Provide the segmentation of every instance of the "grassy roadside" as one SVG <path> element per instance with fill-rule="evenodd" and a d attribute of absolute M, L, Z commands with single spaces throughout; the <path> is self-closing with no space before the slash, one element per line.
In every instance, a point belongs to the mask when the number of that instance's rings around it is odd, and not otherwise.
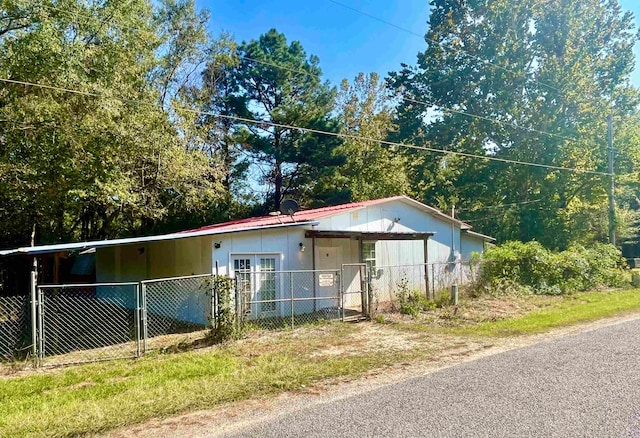
<path fill-rule="evenodd" d="M 591 321 L 640 309 L 640 290 L 634 289 L 621 291 L 576 293 L 562 297 L 560 301 L 546 308 L 532 312 L 522 317 L 483 323 L 473 326 L 464 327 L 451 330 L 452 334 L 463 335 L 488 336 L 494 337 L 533 334 L 543 332 L 556 327 L 566 326 L 582 322 Z"/>
<path fill-rule="evenodd" d="M 640 310 L 640 290 L 577 294 L 528 308 L 524 314 L 488 322 L 476 322 L 456 327 L 445 327 L 418 321 L 399 324 L 326 324 L 254 337 L 226 346 L 176 354 L 159 354 L 134 361 L 106 362 L 50 371 L 19 377 L 0 379 L 0 436 L 71 436 L 94 433 L 191 410 L 215 407 L 225 403 L 301 389 L 331 378 L 355 378 L 367 372 L 402 362 L 431 359 L 449 349 L 453 351 L 466 341 L 481 336 L 492 338 L 542 332 L 552 328 Z"/>

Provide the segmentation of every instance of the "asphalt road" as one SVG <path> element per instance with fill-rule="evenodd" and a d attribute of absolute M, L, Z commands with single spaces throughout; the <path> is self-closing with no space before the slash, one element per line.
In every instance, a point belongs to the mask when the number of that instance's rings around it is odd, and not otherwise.
<path fill-rule="evenodd" d="M 640 437 L 640 319 L 545 342 L 529 347 L 510 351 L 381 388 L 356 396 L 301 410 L 258 425 L 235 436 L 268 437 L 460 437 L 464 436 L 607 437 Z"/>

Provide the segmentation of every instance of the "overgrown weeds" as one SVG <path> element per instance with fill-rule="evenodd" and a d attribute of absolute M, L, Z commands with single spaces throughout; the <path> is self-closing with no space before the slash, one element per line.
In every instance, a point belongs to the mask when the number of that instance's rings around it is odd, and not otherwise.
<path fill-rule="evenodd" d="M 480 270 L 475 293 L 506 294 L 525 294 L 559 295 L 571 292 L 591 290 L 600 287 L 617 287 L 628 285 L 624 273 L 625 263 L 619 250 L 612 245 L 596 243 L 588 248 L 580 245 L 572 245 L 564 251 L 554 252 L 543 247 L 540 243 L 534 241 L 525 243 L 519 242 L 510 242 L 491 248 L 484 253 L 480 262 Z"/>

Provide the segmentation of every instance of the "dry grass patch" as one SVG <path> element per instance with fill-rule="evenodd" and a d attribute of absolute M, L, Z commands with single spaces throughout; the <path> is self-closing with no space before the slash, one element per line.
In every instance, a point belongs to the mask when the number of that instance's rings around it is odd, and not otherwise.
<path fill-rule="evenodd" d="M 381 314 L 378 319 L 393 326 L 410 330 L 417 328 L 433 327 L 432 329 L 471 326 L 482 323 L 517 318 L 534 311 L 552 306 L 562 301 L 563 297 L 553 296 L 541 296 L 537 295 L 521 296 L 483 296 L 475 298 L 462 297 L 458 306 L 450 305 L 428 311 L 422 312 L 416 317 L 393 312 Z"/>

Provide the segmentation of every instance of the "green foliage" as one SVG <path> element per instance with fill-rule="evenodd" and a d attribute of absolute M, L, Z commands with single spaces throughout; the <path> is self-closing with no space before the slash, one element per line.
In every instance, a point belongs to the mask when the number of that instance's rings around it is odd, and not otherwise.
<path fill-rule="evenodd" d="M 525 0 L 516 2 L 505 0 L 431 0 L 426 49 L 419 54 L 417 67 L 406 66 L 388 78 L 389 89 L 396 90 L 400 103 L 397 112 L 395 140 L 462 152 L 549 165 L 602 171 L 606 169 L 606 114 L 615 107 L 617 129 L 625 125 L 626 116 L 634 112 L 638 102 L 638 91 L 629 86 L 629 75 L 634 66 L 633 47 L 637 39 L 632 15 L 623 11 L 616 1 L 586 0 L 559 1 Z M 501 240 L 536 240 L 549 247 L 566 248 L 572 242 L 605 241 L 607 234 L 607 204 L 606 183 L 601 176 L 505 164 L 415 151 L 410 153 L 410 179 L 416 197 L 441 208 L 448 208 L 453 204 L 465 211 L 465 219 L 473 220 L 476 227 Z M 632 170 L 638 154 L 638 142 L 622 140 L 617 171 Z M 631 129 L 623 128 L 624 138 L 632 137 Z M 426 105 L 415 104 L 416 100 L 430 103 Z"/>
<path fill-rule="evenodd" d="M 390 104 L 388 91 L 375 72 L 368 75 L 361 73 L 350 83 L 344 79 L 338 93 L 336 108 L 341 126 L 341 133 L 350 136 L 358 136 L 366 139 L 345 137 L 343 143 L 335 151 L 346 158 L 345 162 L 337 168 L 335 172 L 322 181 L 319 195 L 329 197 L 328 191 L 334 197 L 339 193 L 345 194 L 345 199 L 357 201 L 387 197 L 410 192 L 406 169 L 407 164 L 404 151 L 381 144 L 373 140 L 386 140 L 391 132 L 396 129 L 394 122 L 394 110 Z"/>
<path fill-rule="evenodd" d="M 397 284 L 397 294 L 399 305 L 399 311 L 403 314 L 409 315 L 415 318 L 422 311 L 432 310 L 436 308 L 437 304 L 428 300 L 423 292 L 408 289 L 408 280 L 404 277 L 402 277 Z"/>
<path fill-rule="evenodd" d="M 208 338 L 215 343 L 220 343 L 239 337 L 234 308 L 232 307 L 233 283 L 230 277 L 222 275 L 214 275 L 210 280 L 210 287 L 214 294 L 216 301 L 215 311 L 213 319 L 211 322 L 212 327 Z"/>
<path fill-rule="evenodd" d="M 251 157 L 257 171 L 261 176 L 260 182 L 267 186 L 266 210 L 279 210 L 282 200 L 287 196 L 293 196 L 304 202 L 309 201 L 317 181 L 333 171 L 335 167 L 345 160 L 334 151 L 341 141 L 337 138 L 286 127 L 297 126 L 338 133 L 338 124 L 331 114 L 334 106 L 335 90 L 321 80 L 321 71 L 317 56 L 308 56 L 299 41 L 288 43 L 284 34 L 272 29 L 257 39 L 242 43 L 238 48 L 240 63 L 233 75 L 238 88 L 235 114 L 253 120 L 272 122 L 283 126 L 262 126 L 251 123 L 236 123 L 237 139 Z"/>
<path fill-rule="evenodd" d="M 534 241 L 529 243 L 509 242 L 486 251 L 480 264 L 479 289 L 502 293 L 532 293 L 552 295 L 576 291 L 583 291 L 603 286 L 622 286 L 624 279 L 621 268 L 625 265 L 619 250 L 611 245 L 605 244 L 593 244 L 589 248 L 575 244 L 561 252 L 552 252 L 543 247 L 540 243 Z"/>
<path fill-rule="evenodd" d="M 0 2 L 0 77 L 78 90 L 89 94 L 83 95 L 14 84 L 3 84 L 0 93 L 0 247 L 29 243 L 30 228 L 37 224 L 39 242 L 77 239 L 88 240 L 147 232 L 168 217 L 188 214 L 210 208 L 219 200 L 219 179 L 216 168 L 205 154 L 188 148 L 188 139 L 162 100 L 170 100 L 168 91 L 179 88 L 199 46 L 203 44 L 202 25 L 192 2 L 161 1 L 154 6 L 147 0 L 134 0 L 125 2 L 90 2 L 76 1 L 54 2 Z"/>

